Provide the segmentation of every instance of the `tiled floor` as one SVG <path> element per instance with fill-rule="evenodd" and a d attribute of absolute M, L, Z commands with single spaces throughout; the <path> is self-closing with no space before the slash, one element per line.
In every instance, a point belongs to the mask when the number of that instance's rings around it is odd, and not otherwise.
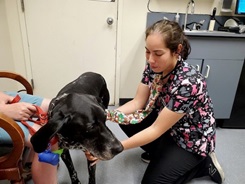
<path fill-rule="evenodd" d="M 245 184 L 245 129 L 224 129 L 218 128 L 217 133 L 217 141 L 216 154 L 219 161 L 222 166 L 225 173 L 226 178 L 224 184 Z M 141 179 L 147 165 L 140 160 L 140 156 L 143 151 L 139 148 L 123 152 L 110 161 L 99 162 L 97 165 L 97 173 L 96 173 L 98 184 L 140 184 Z M 76 166 L 82 184 L 86 184 L 88 176 L 87 175 L 86 161 L 83 155 L 80 151 L 72 151 L 72 157 Z M 60 184 L 66 184 L 70 183 L 68 174 L 65 166 L 61 165 L 59 172 L 59 178 Z M 116 135 L 120 139 L 124 139 L 126 137 L 119 127 L 115 123 L 108 122 L 107 124 L 110 128 Z M 208 184 L 214 183 L 208 179 L 210 178 L 204 178 L 191 181 L 189 184 Z"/>
<path fill-rule="evenodd" d="M 245 184 L 245 129 L 229 129 L 217 128 L 217 141 L 216 154 L 220 163 L 224 170 L 226 178 L 224 184 Z M 109 161 L 99 162 L 97 165 L 97 170 L 96 174 L 97 180 L 97 184 L 140 184 L 141 179 L 147 165 L 140 160 L 140 156 L 143 151 L 139 148 L 125 151 L 117 156 L 113 159 Z M 86 164 L 86 159 L 81 151 L 76 151 L 72 150 L 71 152 L 74 163 L 79 175 L 82 184 L 86 184 L 88 179 Z M 70 182 L 67 170 L 62 161 L 60 163 L 58 179 L 59 177 L 59 184 L 69 184 Z M 120 140 L 126 138 L 124 134 L 120 129 L 116 123 L 106 122 L 109 127 Z M 188 184 L 209 184 L 214 183 L 208 179 L 210 178 L 203 178 L 199 179 L 195 179 Z M 5 184 L 8 182 L 0 181 L 0 184 Z M 26 184 L 31 184 L 34 182 L 31 181 Z"/>

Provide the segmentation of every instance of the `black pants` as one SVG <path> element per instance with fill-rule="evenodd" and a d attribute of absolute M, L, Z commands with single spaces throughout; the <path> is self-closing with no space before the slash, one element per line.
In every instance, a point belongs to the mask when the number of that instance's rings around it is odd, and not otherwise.
<path fill-rule="evenodd" d="M 208 175 L 208 164 L 205 162 L 206 158 L 196 154 L 187 151 L 180 147 L 176 144 L 168 131 L 159 138 L 153 142 L 146 145 L 142 146 L 142 149 L 150 153 L 151 157 L 151 161 L 148 166 L 145 172 L 144 176 L 142 180 L 142 184 L 180 184 L 188 182 L 192 179 Z M 141 123 L 133 125 L 120 125 L 121 129 L 130 137 L 151 125 L 155 120 L 157 116 L 157 112 L 153 111 L 149 116 L 144 119 Z"/>

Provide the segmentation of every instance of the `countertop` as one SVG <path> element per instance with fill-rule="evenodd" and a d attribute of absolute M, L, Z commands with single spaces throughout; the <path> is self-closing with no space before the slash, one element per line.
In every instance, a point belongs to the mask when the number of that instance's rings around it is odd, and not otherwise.
<path fill-rule="evenodd" d="M 187 36 L 191 36 L 206 37 L 224 37 L 241 38 L 245 38 L 245 34 L 244 33 L 242 34 L 230 32 L 218 31 L 214 31 L 198 30 L 193 30 L 191 31 L 187 30 L 185 31 L 184 31 Z"/>

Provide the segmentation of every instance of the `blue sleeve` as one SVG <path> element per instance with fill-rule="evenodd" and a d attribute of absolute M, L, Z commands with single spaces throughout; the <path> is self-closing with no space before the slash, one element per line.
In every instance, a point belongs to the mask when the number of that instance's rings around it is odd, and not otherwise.
<path fill-rule="evenodd" d="M 41 106 L 41 104 L 43 100 L 43 98 L 39 96 L 31 95 L 25 93 L 9 92 L 4 92 L 4 93 L 9 95 L 12 96 L 16 96 L 18 94 L 21 98 L 20 102 L 21 101 L 22 102 L 26 102 L 39 106 Z"/>

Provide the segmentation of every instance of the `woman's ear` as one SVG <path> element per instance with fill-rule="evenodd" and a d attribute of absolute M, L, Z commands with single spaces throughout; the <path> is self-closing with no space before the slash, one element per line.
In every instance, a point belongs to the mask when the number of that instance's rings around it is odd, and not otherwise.
<path fill-rule="evenodd" d="M 180 55 L 182 51 L 182 46 L 183 48 L 182 44 L 178 44 L 178 45 L 177 49 L 176 54 Z"/>

